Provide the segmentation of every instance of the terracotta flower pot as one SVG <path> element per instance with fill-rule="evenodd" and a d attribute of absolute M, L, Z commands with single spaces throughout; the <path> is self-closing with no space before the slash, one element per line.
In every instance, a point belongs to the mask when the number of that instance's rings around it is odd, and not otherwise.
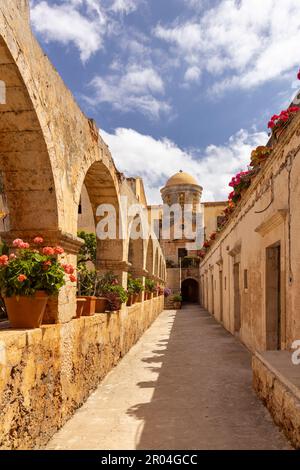
<path fill-rule="evenodd" d="M 107 298 L 103 297 L 98 297 L 96 301 L 96 313 L 103 313 L 107 310 L 108 306 L 108 302 Z"/>
<path fill-rule="evenodd" d="M 128 296 L 128 299 L 126 305 L 128 306 L 132 306 L 134 302 L 134 295 L 132 294 Z"/>
<path fill-rule="evenodd" d="M 140 296 L 140 294 L 139 293 L 135 293 L 134 295 L 133 293 L 133 302 L 134 304 L 138 302 L 139 302 Z"/>
<path fill-rule="evenodd" d="M 78 299 L 85 299 L 86 301 L 83 308 L 82 316 L 92 316 L 95 314 L 96 308 L 96 303 L 97 297 L 93 296 L 79 296 Z"/>
<path fill-rule="evenodd" d="M 39 328 L 41 325 L 47 302 L 49 297 L 46 292 L 42 291 L 37 291 L 34 296 L 23 296 L 5 297 L 4 299 L 7 311 L 9 321 L 12 327 L 18 329 L 22 328 L 27 329 Z"/>
<path fill-rule="evenodd" d="M 76 314 L 76 318 L 80 318 L 82 316 L 84 308 L 86 301 L 86 299 L 82 298 L 77 298 L 77 305 Z"/>

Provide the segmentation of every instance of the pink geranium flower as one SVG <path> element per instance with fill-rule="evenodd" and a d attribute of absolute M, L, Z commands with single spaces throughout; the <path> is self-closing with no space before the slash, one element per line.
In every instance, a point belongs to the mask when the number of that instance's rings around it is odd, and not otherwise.
<path fill-rule="evenodd" d="M 22 247 L 19 245 L 22 245 L 24 243 L 22 239 L 15 239 L 13 242 L 13 246 L 17 248 L 18 248 Z"/>
<path fill-rule="evenodd" d="M 35 237 L 33 241 L 33 243 L 39 245 L 43 243 L 44 241 L 45 240 L 41 237 Z"/>
<path fill-rule="evenodd" d="M 76 282 L 77 280 L 76 276 L 72 274 L 69 276 L 70 281 L 72 282 Z"/>
<path fill-rule="evenodd" d="M 53 256 L 55 254 L 54 249 L 55 248 L 49 247 L 44 247 L 42 251 L 43 251 L 43 254 L 49 256 Z"/>
<path fill-rule="evenodd" d="M 16 259 L 17 257 L 13 252 L 11 255 L 10 253 L 9 259 L 12 260 Z"/>
<path fill-rule="evenodd" d="M 19 247 L 19 248 L 24 249 L 29 249 L 30 247 L 29 243 L 24 242 L 20 244 Z"/>
<path fill-rule="evenodd" d="M 22 274 L 20 274 L 17 279 L 18 279 L 19 282 L 25 282 L 23 281 L 27 280 L 27 276 Z"/>

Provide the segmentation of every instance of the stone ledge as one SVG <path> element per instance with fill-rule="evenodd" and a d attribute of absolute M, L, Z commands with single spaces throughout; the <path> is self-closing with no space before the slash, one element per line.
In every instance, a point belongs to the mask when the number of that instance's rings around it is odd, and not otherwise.
<path fill-rule="evenodd" d="M 256 393 L 267 408 L 272 416 L 275 423 L 280 427 L 296 449 L 300 449 L 300 365 L 297 366 L 293 365 L 291 360 L 292 352 L 286 351 L 269 351 L 262 353 L 256 353 L 253 357 L 252 361 L 253 377 L 253 386 Z"/>
<path fill-rule="evenodd" d="M 117 312 L 98 314 L 91 317 L 82 317 L 64 324 L 46 325 L 34 330 L 17 330 L 9 329 L 0 331 L 0 449 L 30 449 L 43 447 L 53 435 L 73 414 L 85 401 L 106 375 L 130 349 L 163 310 L 163 297 L 158 297 L 148 302 L 135 304 L 132 308 L 125 308 Z"/>

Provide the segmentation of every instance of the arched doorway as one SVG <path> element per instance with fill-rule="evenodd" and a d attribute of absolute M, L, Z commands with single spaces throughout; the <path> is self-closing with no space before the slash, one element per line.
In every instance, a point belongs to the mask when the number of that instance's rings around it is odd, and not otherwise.
<path fill-rule="evenodd" d="M 182 297 L 184 302 L 198 303 L 199 299 L 199 283 L 194 279 L 189 278 L 183 281 L 181 287 Z"/>

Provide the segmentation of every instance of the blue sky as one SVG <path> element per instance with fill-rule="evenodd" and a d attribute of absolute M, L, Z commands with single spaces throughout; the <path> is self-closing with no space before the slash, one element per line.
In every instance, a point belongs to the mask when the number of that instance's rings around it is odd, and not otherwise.
<path fill-rule="evenodd" d="M 31 0 L 31 18 L 34 31 L 43 48 L 76 98 L 84 112 L 95 119 L 111 150 L 118 167 L 131 176 L 139 175 L 143 177 L 150 202 L 160 202 L 159 189 L 168 177 L 181 168 L 195 175 L 204 189 L 204 200 L 224 199 L 228 192 L 228 183 L 233 173 L 246 167 L 250 156 L 251 148 L 268 140 L 266 124 L 270 116 L 288 104 L 298 85 L 296 76 L 299 64 L 300 22 L 300 0 L 175 0 Z"/>

